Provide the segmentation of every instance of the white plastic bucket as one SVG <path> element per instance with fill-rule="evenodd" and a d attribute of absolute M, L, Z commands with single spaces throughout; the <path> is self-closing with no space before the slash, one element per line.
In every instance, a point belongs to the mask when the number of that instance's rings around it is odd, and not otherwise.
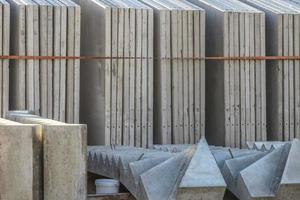
<path fill-rule="evenodd" d="M 96 194 L 111 194 L 118 193 L 119 191 L 119 185 L 120 185 L 119 181 L 112 179 L 98 179 L 95 181 L 96 189 Z"/>

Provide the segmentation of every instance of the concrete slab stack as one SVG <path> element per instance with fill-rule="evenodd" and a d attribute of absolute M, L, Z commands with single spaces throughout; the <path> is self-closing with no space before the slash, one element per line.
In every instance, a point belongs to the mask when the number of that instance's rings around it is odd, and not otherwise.
<path fill-rule="evenodd" d="M 79 119 L 79 60 L 54 60 L 50 59 L 46 60 L 30 60 L 12 60 L 10 64 L 10 109 L 15 110 L 29 110 L 34 111 L 44 117 L 56 119 L 57 120 L 78 123 Z M 80 7 L 71 1 L 67 0 L 58 1 L 56 0 L 28 0 L 24 1 L 14 0 L 8 0 L 11 7 L 11 23 L 13 24 L 11 34 L 11 49 L 10 54 L 24 56 L 79 56 L 80 50 Z"/>
<path fill-rule="evenodd" d="M 8 2 L 4 0 L 1 0 L 0 3 L 1 8 L 0 17 L 1 17 L 0 24 L 0 55 L 8 55 L 9 53 L 10 45 L 9 40 L 10 42 L 10 6 Z M 4 116 L 4 114 L 8 111 L 9 107 L 9 61 L 6 59 L 1 59 L 0 62 L 0 116 Z"/>
<path fill-rule="evenodd" d="M 21 112 L 9 112 L 6 118 L 25 124 L 34 124 L 38 125 L 40 132 L 38 132 L 42 135 L 43 155 L 43 195 L 45 200 L 62 199 L 68 199 L 81 200 L 86 199 L 87 190 L 86 171 L 86 159 L 87 155 L 86 144 L 86 126 L 77 124 L 66 124 L 58 121 L 42 118 L 38 116 Z M 17 149 L 24 151 L 20 146 Z M 14 137 L 15 141 L 20 137 Z M 19 179 L 25 177 L 21 176 L 17 178 Z M 26 152 L 26 156 L 31 155 Z M 26 148 L 33 147 L 28 145 Z"/>
<path fill-rule="evenodd" d="M 205 56 L 205 14 L 203 9 L 186 1 L 154 0 L 139 0 L 149 6 L 154 10 L 154 48 L 155 65 L 154 72 L 155 80 L 154 85 L 155 91 L 154 95 L 155 107 L 155 131 L 154 140 L 158 143 L 167 144 L 176 143 L 174 144 L 195 143 L 204 135 L 205 129 L 205 69 L 204 60 L 198 59 Z M 199 58 L 194 60 L 193 58 Z"/>
<path fill-rule="evenodd" d="M 21 199 L 19 200 L 38 199 L 43 199 L 42 192 L 43 180 L 42 175 L 42 136 L 41 131 L 37 125 L 27 125 L 3 119 L 0 119 L 0 199 L 10 200 Z"/>
<path fill-rule="evenodd" d="M 266 108 L 265 61 L 260 60 L 256 61 L 252 60 L 230 60 L 216 61 L 208 60 L 206 63 L 206 86 L 207 84 L 206 93 L 206 136 L 209 142 L 218 145 L 224 145 L 232 147 L 246 146 L 246 141 L 262 140 L 266 140 Z M 251 56 L 265 56 L 265 13 L 238 1 L 232 0 L 217 1 L 215 0 L 188 0 L 206 10 L 206 56 L 236 57 Z"/>
<path fill-rule="evenodd" d="M 269 102 L 267 107 L 268 137 L 272 140 L 281 140 L 288 141 L 294 138 L 299 138 L 300 126 L 300 95 L 299 61 L 287 60 L 279 61 L 268 61 L 267 70 L 267 102 Z M 270 1 L 260 0 L 245 0 L 246 3 L 260 9 L 266 13 L 266 53 L 270 56 L 299 56 L 299 17 L 300 9 L 299 4 L 290 1 L 274 0 Z"/>
<path fill-rule="evenodd" d="M 81 111 L 82 121 L 89 126 L 89 144 L 114 144 L 136 146 L 141 147 L 151 146 L 153 142 L 153 10 L 136 0 L 128 0 L 124 1 L 114 0 L 79 0 L 78 2 L 83 11 L 82 44 L 82 56 L 102 56 L 108 58 L 95 61 L 83 61 L 82 65 L 86 66 L 81 71 L 82 88 Z M 95 21 L 96 15 L 99 20 Z"/>

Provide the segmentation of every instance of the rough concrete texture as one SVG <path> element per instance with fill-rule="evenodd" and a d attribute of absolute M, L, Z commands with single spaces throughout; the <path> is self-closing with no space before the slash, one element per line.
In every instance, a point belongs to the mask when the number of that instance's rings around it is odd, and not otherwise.
<path fill-rule="evenodd" d="M 205 140 L 203 138 L 198 145 L 189 145 L 179 151 L 172 151 L 172 146 L 168 145 L 171 149 L 162 146 L 162 150 L 136 148 L 121 146 L 92 146 L 88 148 L 89 155 L 88 158 L 88 171 L 101 175 L 120 180 L 135 197 L 142 200 L 171 199 L 223 199 L 226 185 L 215 160 Z"/>
<path fill-rule="evenodd" d="M 42 138 L 40 129 L 34 125 L 25 125 L 7 120 L 0 119 L 0 200 L 19 200 L 42 199 L 42 147 Z"/>
<path fill-rule="evenodd" d="M 250 149 L 262 151 L 272 150 L 278 148 L 287 143 L 291 143 L 289 142 L 273 141 L 266 141 L 262 142 L 247 142 L 247 146 L 249 150 Z"/>
<path fill-rule="evenodd" d="M 226 184 L 216 162 L 205 140 L 201 140 L 199 143 L 190 163 L 182 179 L 177 192 L 177 199 L 187 199 L 191 200 L 196 199 L 222 199 L 224 195 L 226 187 Z"/>
<path fill-rule="evenodd" d="M 300 172 L 300 159 L 297 158 L 300 152 L 300 142 L 296 139 L 291 142 L 248 142 L 249 149 L 228 148 L 213 146 L 208 146 L 204 138 L 196 145 L 155 145 L 150 149 L 135 148 L 122 146 L 94 146 L 89 148 L 88 170 L 94 173 L 120 180 L 138 200 L 149 199 L 182 199 L 186 200 L 199 199 L 227 199 L 224 195 L 226 187 L 235 197 L 232 196 L 228 199 L 274 199 L 279 200 L 286 199 L 293 200 L 300 199 Z"/>
<path fill-rule="evenodd" d="M 49 125 L 44 127 L 44 200 L 63 199 L 81 200 L 86 199 L 86 126 L 80 125 Z"/>
<path fill-rule="evenodd" d="M 300 162 L 297 157 L 300 152 L 300 143 L 298 139 L 293 140 L 295 141 L 283 143 L 271 142 L 263 144 L 252 144 L 261 150 L 247 155 L 247 154 L 237 157 L 233 157 L 229 159 L 226 158 L 222 167 L 222 172 L 225 180 L 228 186 L 228 189 L 240 199 L 274 199 L 279 200 L 286 199 L 293 200 L 300 199 L 300 177 L 299 173 L 300 167 Z"/>
<path fill-rule="evenodd" d="M 22 123 L 31 124 L 39 124 L 43 139 L 43 151 L 44 195 L 44 200 L 56 200 L 60 199 L 73 200 L 82 200 L 86 199 L 87 190 L 86 171 L 86 165 L 87 149 L 86 145 L 87 131 L 85 125 L 73 124 L 67 124 L 53 120 L 38 117 L 38 116 L 22 112 L 9 112 L 6 117 Z"/>

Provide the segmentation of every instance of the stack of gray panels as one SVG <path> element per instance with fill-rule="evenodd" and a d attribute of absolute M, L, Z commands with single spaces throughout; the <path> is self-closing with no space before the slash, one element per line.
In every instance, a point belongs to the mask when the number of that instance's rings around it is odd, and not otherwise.
<path fill-rule="evenodd" d="M 176 143 L 174 144 L 193 143 L 198 142 L 202 134 L 204 136 L 205 126 L 205 67 L 204 60 L 192 59 L 194 57 L 199 58 L 205 56 L 205 15 L 204 10 L 186 1 L 156 0 L 139 0 L 150 6 L 154 11 L 154 29 L 156 30 L 154 34 L 154 46 L 155 67 L 154 71 L 155 79 L 154 85 L 155 91 L 154 97 L 155 101 L 155 139 L 157 143 L 167 144 Z"/>
<path fill-rule="evenodd" d="M 269 61 L 267 67 L 267 102 L 269 102 L 267 107 L 268 137 L 273 140 L 290 140 L 296 137 L 300 138 L 300 80 L 299 61 L 286 60 L 282 61 L 278 60 L 279 61 Z M 299 40 L 300 34 L 300 6 L 294 3 L 280 0 L 245 0 L 246 3 L 260 9 L 266 13 L 266 35 L 267 55 L 278 56 L 299 56 L 300 48 L 300 44 Z"/>
<path fill-rule="evenodd" d="M 12 110 L 32 110 L 44 117 L 51 118 L 62 121 L 75 122 L 79 122 L 79 60 L 32 60 L 17 60 L 11 62 L 11 71 L 10 81 L 11 85 L 10 100 Z M 79 56 L 80 50 L 80 7 L 69 0 L 33 0 L 35 1 L 27 0 L 23 1 L 17 0 L 8 0 L 11 6 L 11 21 L 13 25 L 11 33 L 11 50 L 10 54 L 24 56 Z"/>
<path fill-rule="evenodd" d="M 206 136 L 209 142 L 218 145 L 224 145 L 234 147 L 244 146 L 247 141 L 266 140 L 266 112 L 265 61 L 243 60 L 225 60 L 223 61 L 207 61 L 206 80 L 206 106 L 206 119 L 207 123 Z M 265 56 L 265 17 L 264 13 L 254 8 L 235 0 L 188 0 L 191 2 L 204 8 L 206 12 L 206 56 L 213 56 L 232 57 L 247 56 Z"/>
<path fill-rule="evenodd" d="M 1 0 L 0 3 L 1 8 L 0 11 L 0 42 L 0 55 L 8 55 L 9 53 L 10 28 L 10 6 L 5 0 Z M 9 107 L 9 61 L 5 59 L 1 59 L 0 62 L 0 116 L 4 116 L 7 111 L 8 111 Z"/>
<path fill-rule="evenodd" d="M 81 63 L 85 66 L 81 72 L 82 77 L 81 92 L 81 113 L 82 121 L 88 124 L 89 128 L 89 144 L 121 144 L 133 146 L 151 146 L 153 142 L 153 30 L 153 12 L 150 8 L 135 0 L 78 0 L 83 11 L 82 44 L 82 56 L 104 56 L 108 58 L 104 60 L 90 61 L 84 61 Z"/>

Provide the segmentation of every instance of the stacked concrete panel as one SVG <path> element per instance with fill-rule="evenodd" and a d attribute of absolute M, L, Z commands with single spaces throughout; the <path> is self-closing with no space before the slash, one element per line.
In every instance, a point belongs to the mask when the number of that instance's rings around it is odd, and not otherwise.
<path fill-rule="evenodd" d="M 205 131 L 205 69 L 204 60 L 198 59 L 205 56 L 205 15 L 204 10 L 186 1 L 155 0 L 139 0 L 149 6 L 154 10 L 154 48 L 155 65 L 154 72 L 155 80 L 154 85 L 155 91 L 154 95 L 155 107 L 155 122 L 154 120 L 155 133 L 154 138 L 156 142 L 166 144 L 177 143 L 175 144 L 194 143 L 198 141 Z M 193 58 L 199 58 L 194 60 Z"/>
<path fill-rule="evenodd" d="M 87 190 L 86 175 L 86 132 L 86 125 L 71 124 L 67 124 L 53 120 L 42 118 L 35 115 L 27 114 L 24 112 L 11 112 L 6 116 L 10 119 L 25 124 L 35 124 L 40 125 L 39 128 L 41 132 L 43 140 L 43 178 L 44 182 L 43 189 L 43 195 L 45 200 L 62 199 L 67 199 L 82 200 L 86 199 Z M 17 149 L 24 151 L 22 148 L 18 147 Z M 23 176 L 21 176 L 17 178 L 22 180 Z M 19 137 L 15 137 L 16 140 Z"/>
<path fill-rule="evenodd" d="M 9 43 L 10 39 L 10 5 L 5 0 L 1 0 L 3 1 L 0 1 L 0 7 L 1 5 L 0 14 L 1 19 L 0 22 L 0 55 L 9 55 L 9 51 L 10 45 Z M 0 62 L 0 116 L 4 116 L 4 114 L 8 111 L 9 107 L 9 61 L 6 59 L 1 59 Z"/>
<path fill-rule="evenodd" d="M 198 145 L 194 145 L 178 153 L 163 152 L 159 150 L 127 147 L 125 146 L 90 146 L 88 150 L 89 154 L 88 159 L 88 171 L 105 176 L 120 180 L 131 193 L 139 200 L 173 199 L 223 199 L 226 184 L 215 160 L 205 140 L 203 138 Z"/>
<path fill-rule="evenodd" d="M 83 61 L 82 63 L 85 67 L 81 70 L 82 87 L 81 111 L 82 121 L 89 126 L 89 144 L 121 144 L 133 146 L 151 146 L 153 142 L 153 12 L 150 8 L 135 0 L 128 0 L 124 1 L 114 0 L 79 0 L 78 2 L 83 10 L 82 45 L 82 55 L 107 57 L 107 59 L 92 61 Z"/>
<path fill-rule="evenodd" d="M 268 136 L 270 140 L 282 140 L 287 141 L 300 136 L 300 94 L 299 61 L 287 60 L 280 60 L 276 61 L 268 61 L 267 70 L 267 100 L 268 104 L 267 108 Z M 299 25 L 300 7 L 296 3 L 279 0 L 265 1 L 267 0 L 245 0 L 246 3 L 260 9 L 266 13 L 266 54 L 270 56 L 299 56 L 299 36 L 300 32 Z"/>
<path fill-rule="evenodd" d="M 206 136 L 209 142 L 218 145 L 224 145 L 232 147 L 246 146 L 246 141 L 262 140 L 266 140 L 266 98 L 265 61 L 261 60 L 232 60 L 214 61 L 208 60 L 206 63 L 206 92 Z M 242 56 L 265 56 L 265 17 L 264 13 L 239 1 L 231 0 L 218 1 L 214 0 L 188 0 L 206 10 L 206 56 L 237 57 Z"/>
<path fill-rule="evenodd" d="M 42 199 L 42 187 L 43 183 L 42 174 L 42 136 L 41 131 L 38 126 L 32 125 L 27 125 L 3 119 L 0 119 L 0 191 L 0 199 L 11 200 L 17 200 Z"/>
<path fill-rule="evenodd" d="M 62 121 L 75 122 L 79 123 L 79 60 L 44 60 L 12 60 L 10 64 L 10 81 L 11 85 L 10 92 L 10 108 L 14 110 L 29 110 L 34 111 L 44 117 L 51 118 Z M 29 0 L 24 1 L 14 0 L 8 0 L 11 7 L 11 23 L 13 24 L 11 34 L 11 49 L 10 54 L 24 56 L 79 56 L 80 50 L 80 7 L 71 1 L 67 0 L 58 1 L 56 0 L 37 0 L 33 1 Z"/>

